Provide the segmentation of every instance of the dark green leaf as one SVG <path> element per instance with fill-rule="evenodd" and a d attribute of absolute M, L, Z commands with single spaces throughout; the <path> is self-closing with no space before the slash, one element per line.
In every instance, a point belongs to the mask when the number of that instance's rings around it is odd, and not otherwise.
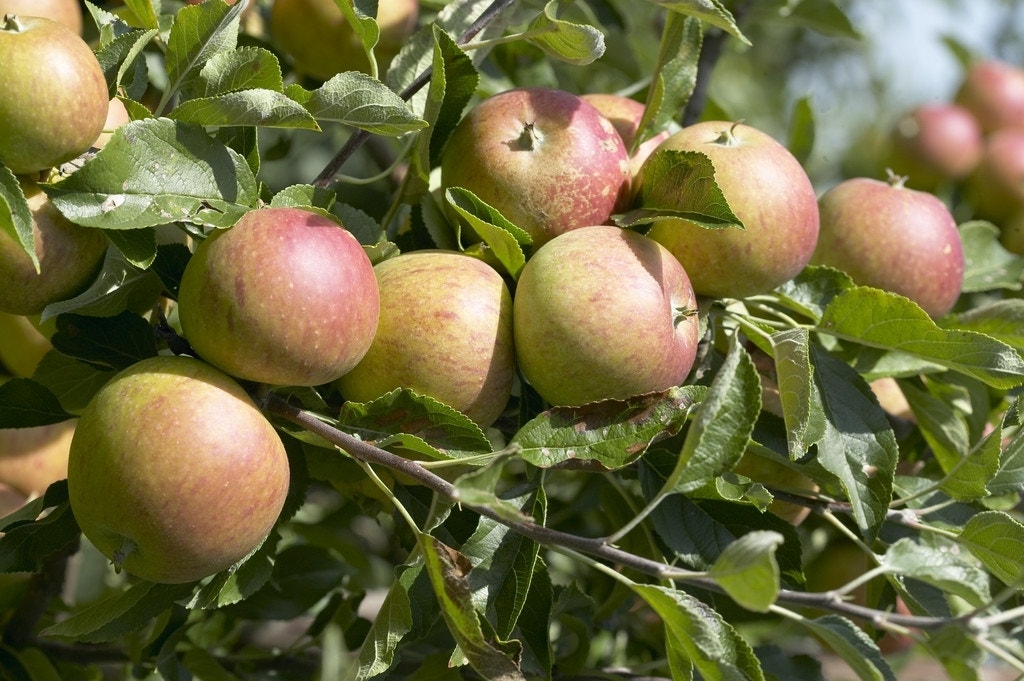
<path fill-rule="evenodd" d="M 620 225 L 626 227 L 659 219 L 685 219 L 706 228 L 716 229 L 727 228 L 743 228 L 742 222 L 732 211 L 715 180 L 715 169 L 709 157 L 701 152 L 663 149 L 654 152 L 645 162 L 637 206 L 616 220 Z"/>
<path fill-rule="evenodd" d="M 162 283 L 155 273 L 138 265 L 134 260 L 126 256 L 117 248 L 108 248 L 100 273 L 87 289 L 75 297 L 48 305 L 40 317 L 44 321 L 65 313 L 71 312 L 99 317 L 113 316 L 127 309 L 141 313 L 150 311 L 163 289 Z M 158 250 L 152 229 L 130 230 L 125 234 L 144 235 L 150 243 L 154 259 Z M 113 230 L 107 234 L 119 234 Z"/>
<path fill-rule="evenodd" d="M 28 378 L 13 378 L 0 385 L 0 428 L 18 428 L 40 426 L 64 421 L 72 417 L 62 406 L 56 396 L 42 384 Z"/>
<path fill-rule="evenodd" d="M 328 121 L 346 124 L 378 135 L 399 136 L 426 127 L 426 122 L 413 114 L 406 102 L 379 81 L 359 72 L 344 72 L 336 75 L 315 90 L 309 91 L 296 84 L 285 87 L 285 94 L 302 106 L 318 121 Z"/>
<path fill-rule="evenodd" d="M 858 627 L 847 619 L 836 615 L 827 615 L 817 619 L 802 619 L 801 623 L 817 636 L 827 643 L 850 667 L 860 680 L 867 681 L 897 681 L 894 673 L 878 649 L 877 645 Z"/>
<path fill-rule="evenodd" d="M 37 367 L 32 379 L 46 388 L 58 399 L 61 406 L 69 413 L 80 414 L 88 404 L 94 394 L 114 376 L 116 371 L 108 369 L 102 369 L 52 350 L 44 356 Z"/>
<path fill-rule="evenodd" d="M 556 407 L 542 413 L 527 423 L 513 436 L 511 443 L 521 447 L 520 456 L 531 464 L 544 468 L 575 468 L 599 470 L 614 470 L 630 464 L 643 454 L 653 442 L 679 432 L 695 406 L 703 397 L 705 389 L 695 386 L 673 388 L 666 392 L 640 396 L 624 401 L 610 400 L 580 407 Z"/>
<path fill-rule="evenodd" d="M 72 640 L 83 643 L 97 643 L 117 640 L 137 631 L 178 601 L 188 596 L 194 588 L 192 583 L 167 585 L 140 580 L 125 590 L 117 592 L 97 602 L 80 609 L 70 616 L 43 630 L 43 635 Z"/>
<path fill-rule="evenodd" d="M 81 535 L 67 499 L 67 484 L 64 479 L 50 485 L 42 496 L 28 502 L 20 509 L 5 519 L 3 525 L 4 533 L 0 538 L 0 572 L 40 572 L 46 563 L 57 551 L 68 551 Z"/>
<path fill-rule="evenodd" d="M 55 349 L 68 356 L 82 360 L 103 369 L 121 370 L 128 367 L 143 359 L 155 356 L 157 351 L 155 334 L 149 322 L 139 315 L 125 311 L 113 317 L 93 317 L 75 314 L 67 314 L 57 317 L 57 329 L 51 340 Z"/>

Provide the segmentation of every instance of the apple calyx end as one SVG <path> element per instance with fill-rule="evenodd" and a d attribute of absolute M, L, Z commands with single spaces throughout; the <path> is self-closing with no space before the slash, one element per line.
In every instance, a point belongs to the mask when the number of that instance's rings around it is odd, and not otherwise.
<path fill-rule="evenodd" d="M 698 314 L 698 309 L 685 306 L 674 308 L 673 321 L 673 325 L 677 326 L 692 317 Z"/>
<path fill-rule="evenodd" d="M 510 146 L 513 150 L 526 151 L 534 151 L 536 147 L 536 143 L 540 140 L 540 136 L 535 126 L 535 122 L 528 122 L 523 125 L 523 129 L 518 137 L 514 140 L 510 142 Z"/>
<path fill-rule="evenodd" d="M 24 24 L 18 15 L 11 13 L 4 13 L 3 20 L 0 24 L 0 30 L 17 33 L 23 31 L 25 28 Z"/>

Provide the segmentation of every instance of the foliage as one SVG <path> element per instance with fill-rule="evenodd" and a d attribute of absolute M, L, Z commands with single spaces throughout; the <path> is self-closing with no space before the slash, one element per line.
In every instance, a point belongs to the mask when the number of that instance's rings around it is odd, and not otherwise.
<path fill-rule="evenodd" d="M 821 679 L 821 665 L 805 656 L 809 644 L 838 654 L 863 679 L 895 679 L 899 660 L 881 652 L 887 641 L 909 636 L 959 681 L 978 679 L 977 662 L 990 656 L 1024 673 L 1019 620 L 1024 573 L 1024 527 L 1017 506 L 1024 487 L 1024 438 L 1017 390 L 1024 382 L 1020 259 L 1002 249 L 991 224 L 962 225 L 969 266 L 965 293 L 953 313 L 935 321 L 904 297 L 853 284 L 841 271 L 812 267 L 769 294 L 742 300 L 701 300 L 706 330 L 699 363 L 686 385 L 661 393 L 573 408 L 548 408 L 522 383 L 502 419 L 486 432 L 446 405 L 403 389 L 366 404 L 343 403 L 331 385 L 261 392 L 263 409 L 285 435 L 293 471 L 292 502 L 269 541 L 242 563 L 199 583 L 161 586 L 116 573 L 79 536 L 62 482 L 0 522 L 0 577 L 15 596 L 4 616 L 0 679 L 98 678 L 102 668 L 133 678 L 523 679 L 664 677 Z M 457 248 L 497 263 L 512 284 L 530 252 L 523 231 L 467 191 L 433 192 L 441 148 L 461 114 L 478 98 L 519 84 L 632 92 L 648 104 L 640 140 L 699 112 L 699 57 L 712 39 L 750 43 L 740 1 L 424 0 L 421 27 L 381 78 L 345 72 L 323 83 L 298 79 L 262 30 L 260 11 L 242 22 L 243 3 L 128 0 L 116 11 L 86 2 L 96 26 L 95 48 L 110 86 L 133 114 L 104 149 L 52 174 L 44 190 L 71 221 L 105 230 L 114 246 L 92 288 L 43 312 L 56 323 L 53 348 L 33 376 L 0 384 L 0 427 L 20 427 L 61 421 L 76 415 L 115 371 L 159 353 L 188 351 L 176 328 L 173 300 L 189 253 L 181 235 L 197 240 L 262 204 L 313 206 L 341 218 L 377 262 L 400 251 L 435 246 Z M 749 22 L 786 22 L 827 35 L 851 36 L 848 20 L 831 0 L 761 3 Z M 851 539 L 868 559 L 869 572 L 828 591 L 807 591 L 808 566 L 837 537 Z M 813 480 L 819 493 L 769 488 L 731 470 L 748 450 L 781 462 Z M 705 176 L 688 214 L 715 228 L 737 228 L 717 186 Z M 0 170 L 6 229 L 31 249 L 23 196 L 12 176 Z M 662 156 L 647 183 L 696 181 L 704 159 Z M 910 402 L 912 422 L 885 412 L 869 385 L 878 378 L 896 378 Z M 813 115 L 805 105 L 795 113 L 792 144 L 802 156 L 813 139 Z M 805 505 L 815 513 L 796 528 L 768 509 L 773 500 Z M 312 139 L 331 151 L 316 174 L 302 158 Z M 355 14 L 373 17 L 373 1 L 336 0 Z M 640 230 L 659 215 L 626 214 L 618 222 Z M 483 240 L 470 245 L 450 217 L 458 214 Z M 875 586 L 861 602 L 846 598 L 869 580 Z"/>

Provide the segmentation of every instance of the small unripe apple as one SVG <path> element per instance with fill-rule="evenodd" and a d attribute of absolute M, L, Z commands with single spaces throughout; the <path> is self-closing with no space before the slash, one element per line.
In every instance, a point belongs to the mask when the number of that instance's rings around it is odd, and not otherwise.
<path fill-rule="evenodd" d="M 907 177 L 906 186 L 931 191 L 944 182 L 958 182 L 966 178 L 980 162 L 984 148 L 983 133 L 977 119 L 964 107 L 950 103 L 934 103 L 917 106 L 909 111 L 896 122 L 891 137 L 891 147 L 888 159 L 890 168 L 899 175 Z"/>
<path fill-rule="evenodd" d="M 530 234 L 535 248 L 557 235 L 584 226 L 603 224 L 629 201 L 630 171 L 628 151 L 613 125 L 596 108 L 573 93 L 551 88 L 529 87 L 505 91 L 487 98 L 468 112 L 451 135 L 442 154 L 441 179 L 442 188 L 463 187 L 499 211 L 505 217 Z"/>
<path fill-rule="evenodd" d="M 71 445 L 68 467 L 68 492 L 72 511 L 86 538 L 118 568 L 143 579 L 164 583 L 180 583 L 198 580 L 232 566 L 261 544 L 271 531 L 283 507 L 289 485 L 289 462 L 279 435 L 239 384 L 212 366 L 188 357 L 160 356 L 140 361 L 116 375 L 98 391 L 82 414 Z"/>
<path fill-rule="evenodd" d="M 950 311 L 960 296 L 965 266 L 963 247 L 956 221 L 945 204 L 933 194 L 903 187 L 901 178 L 895 177 L 888 182 L 867 178 L 852 178 L 841 182 L 821 195 L 821 231 L 812 262 L 817 265 L 826 265 L 845 271 L 857 284 L 875 287 L 910 298 L 933 317 L 939 317 Z"/>
<path fill-rule="evenodd" d="M 483 428 L 489 426 L 500 416 L 510 398 L 515 369 L 512 330 L 512 298 L 501 275 L 485 262 L 459 252 L 420 250 L 390 258 L 375 266 L 381 299 L 381 316 L 374 342 L 360 363 L 338 381 L 339 390 L 347 399 L 366 402 L 397 388 L 406 388 L 434 398 L 464 413 Z"/>
<path fill-rule="evenodd" d="M 999 225 L 1010 218 L 1024 207 L 1024 128 L 1002 128 L 987 136 L 981 160 L 966 182 L 965 196 L 973 209 L 976 217 L 992 221 Z"/>
<path fill-rule="evenodd" d="M 354 235 L 329 218 L 301 208 L 273 207 L 249 211 L 232 228 L 215 231 L 198 245 L 183 274 L 179 292 L 178 309 L 182 331 L 200 357 L 237 378 L 278 385 L 318 385 L 332 382 L 355 366 L 370 347 L 379 319 L 379 294 L 372 264 Z"/>
<path fill-rule="evenodd" d="M 0 17 L 10 14 L 17 15 L 43 17 L 63 24 L 75 33 L 81 35 L 83 30 L 83 13 L 79 0 L 0 0 Z"/>
<path fill-rule="evenodd" d="M 49 425 L 24 428 L 0 429 L 0 482 L 5 483 L 27 497 L 34 497 L 42 494 L 51 483 L 67 478 L 69 452 L 77 421 L 74 419 Z"/>
<path fill-rule="evenodd" d="M 5 232 L 0 231 L 0 311 L 21 315 L 38 315 L 48 304 L 70 298 L 84 290 L 97 274 L 108 245 L 107 237 L 102 231 L 73 224 L 60 213 L 38 185 L 26 181 L 21 184 L 32 215 L 35 249 L 40 265 L 40 272 L 36 271 L 32 261 L 21 245 Z"/>
<path fill-rule="evenodd" d="M 28 377 L 32 375 L 42 358 L 52 347 L 51 342 L 30 319 L 22 315 L 15 315 L 0 311 L 0 367 L 15 377 Z"/>
<path fill-rule="evenodd" d="M 583 99 L 594 106 L 612 123 L 628 150 L 632 149 L 645 108 L 644 104 L 629 97 L 610 93 L 589 93 L 581 95 Z M 664 130 L 641 143 L 630 156 L 631 176 L 636 178 L 643 163 L 659 144 L 670 136 L 670 130 Z"/>
<path fill-rule="evenodd" d="M 968 68 L 960 85 L 954 96 L 954 101 L 971 112 L 979 122 L 984 132 L 988 133 L 1007 127 L 1024 128 L 1024 70 L 1013 64 L 997 60 L 987 59 L 975 62 Z"/>
<path fill-rule="evenodd" d="M 588 226 L 561 234 L 539 248 L 522 269 L 514 297 L 513 325 L 516 353 L 523 376 L 547 402 L 557 406 L 575 406 L 607 399 L 622 399 L 670 388 L 684 382 L 693 364 L 699 336 L 696 300 L 685 270 L 662 245 L 636 232 L 612 226 Z"/>
<path fill-rule="evenodd" d="M 85 152 L 101 133 L 108 110 L 109 94 L 103 70 L 89 45 L 77 34 L 61 23 L 40 17 L 8 15 L 0 18 L 0 119 L 0 160 L 16 174 L 29 174 L 48 169 L 75 158 Z"/>
<path fill-rule="evenodd" d="M 808 264 L 818 236 L 819 220 L 816 192 L 801 164 L 786 148 L 766 133 L 747 125 L 718 121 L 707 121 L 688 126 L 665 140 L 657 149 L 700 152 L 708 156 L 714 168 L 714 178 L 733 212 L 745 228 L 708 229 L 685 219 L 674 218 L 655 221 L 647 235 L 662 244 L 677 258 L 686 270 L 698 295 L 739 298 L 768 292 L 797 275 Z M 640 205 L 650 205 L 651 196 L 640 196 Z M 666 202 L 665 192 L 660 190 L 657 203 Z M 689 188 L 678 187 L 679 196 Z M 652 207 L 672 208 L 677 206 L 661 205 Z"/>
<path fill-rule="evenodd" d="M 269 31 L 274 43 L 293 60 L 296 70 L 305 75 L 325 81 L 340 72 L 355 71 L 369 72 L 370 68 L 362 43 L 350 26 L 334 0 L 275 0 L 270 8 Z M 419 0 L 378 0 L 376 20 L 381 33 L 374 51 L 381 72 L 385 71 L 390 62 L 416 29 L 419 16 Z"/>

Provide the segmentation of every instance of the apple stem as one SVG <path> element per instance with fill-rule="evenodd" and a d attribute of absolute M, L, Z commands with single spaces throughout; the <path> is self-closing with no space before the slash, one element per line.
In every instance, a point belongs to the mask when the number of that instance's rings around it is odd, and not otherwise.
<path fill-rule="evenodd" d="M 904 175 L 898 175 L 890 168 L 886 168 L 887 180 L 890 185 L 895 188 L 903 188 L 909 176 Z"/>
<path fill-rule="evenodd" d="M 520 135 L 512 144 L 513 148 L 524 151 L 533 151 L 535 148 L 535 144 L 539 139 L 539 135 L 536 130 L 533 122 L 525 124 Z"/>
<path fill-rule="evenodd" d="M 743 119 L 735 121 L 729 129 L 721 132 L 719 137 L 713 143 L 726 146 L 735 146 L 739 144 L 739 139 L 735 133 L 736 128 L 743 123 Z"/>

